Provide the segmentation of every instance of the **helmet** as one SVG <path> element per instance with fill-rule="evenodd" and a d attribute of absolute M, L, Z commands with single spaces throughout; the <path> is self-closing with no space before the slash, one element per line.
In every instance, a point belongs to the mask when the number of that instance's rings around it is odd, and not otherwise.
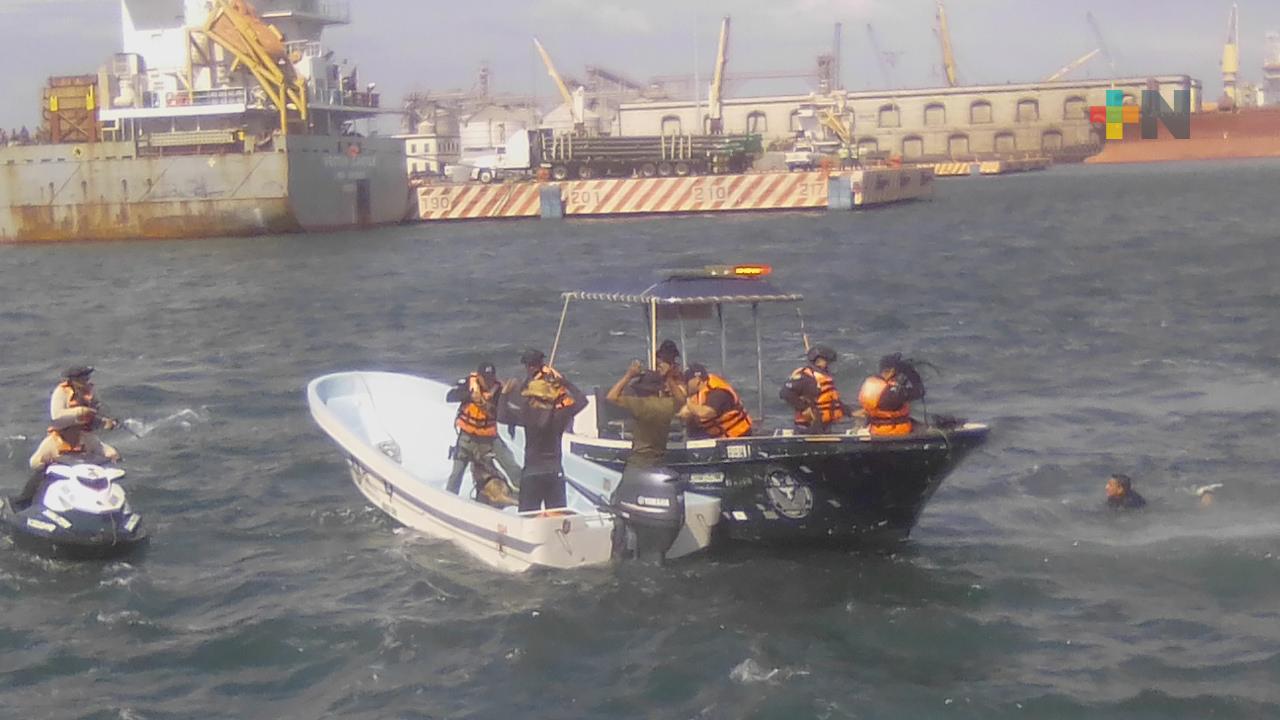
<path fill-rule="evenodd" d="M 806 354 L 807 359 L 811 362 L 813 362 L 820 358 L 827 360 L 829 362 L 834 362 L 838 359 L 836 351 L 828 346 L 821 344 L 815 344 L 810 348 Z"/>
<path fill-rule="evenodd" d="M 478 365 L 477 373 L 483 377 L 490 380 L 496 378 L 496 368 L 491 362 L 485 362 Z"/>
<path fill-rule="evenodd" d="M 656 359 L 665 361 L 674 364 L 676 358 L 680 357 L 680 353 L 676 344 L 672 340 L 667 339 L 660 344 L 655 353 Z"/>
<path fill-rule="evenodd" d="M 534 349 L 525 349 L 520 356 L 520 362 L 526 367 L 539 367 L 545 362 L 545 356 L 541 351 Z"/>
<path fill-rule="evenodd" d="M 892 369 L 897 369 L 902 363 L 902 358 L 901 353 L 895 353 L 883 356 L 880 358 L 878 368 L 881 372 Z"/>
<path fill-rule="evenodd" d="M 709 376 L 709 372 L 704 365 L 697 363 L 691 363 L 686 370 L 684 374 L 684 378 L 687 383 L 695 377 L 705 379 Z"/>

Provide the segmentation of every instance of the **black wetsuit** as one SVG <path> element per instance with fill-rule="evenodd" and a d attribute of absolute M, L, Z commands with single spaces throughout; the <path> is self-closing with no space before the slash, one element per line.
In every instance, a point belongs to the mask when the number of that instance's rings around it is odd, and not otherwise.
<path fill-rule="evenodd" d="M 1131 510 L 1144 508 L 1146 504 L 1145 499 L 1137 492 L 1131 489 L 1126 491 L 1123 495 L 1115 497 L 1109 496 L 1107 500 L 1108 507 L 1117 510 Z"/>
<path fill-rule="evenodd" d="M 503 396 L 503 401 L 499 407 L 498 422 L 504 424 L 518 425 L 525 428 L 524 460 L 519 491 L 519 511 L 539 510 L 543 508 L 564 507 L 566 503 L 566 493 L 562 467 L 562 436 L 572 423 L 574 416 L 586 406 L 587 398 L 573 383 L 564 380 L 563 385 L 573 403 L 567 407 L 552 409 L 533 408 L 521 394 L 525 382 Z"/>

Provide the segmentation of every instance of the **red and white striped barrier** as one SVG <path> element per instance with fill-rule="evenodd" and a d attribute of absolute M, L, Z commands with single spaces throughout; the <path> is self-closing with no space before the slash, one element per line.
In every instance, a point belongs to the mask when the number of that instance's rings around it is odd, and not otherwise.
<path fill-rule="evenodd" d="M 423 220 L 441 220 L 499 218 L 538 217 L 540 211 L 539 185 L 534 183 L 492 185 L 475 184 L 433 185 L 418 188 L 419 217 Z"/>
<path fill-rule="evenodd" d="M 828 203 L 828 179 L 826 174 L 818 172 L 793 173 L 777 172 L 714 176 L 591 180 L 561 183 L 565 216 L 672 213 L 692 213 L 781 209 L 826 208 Z"/>

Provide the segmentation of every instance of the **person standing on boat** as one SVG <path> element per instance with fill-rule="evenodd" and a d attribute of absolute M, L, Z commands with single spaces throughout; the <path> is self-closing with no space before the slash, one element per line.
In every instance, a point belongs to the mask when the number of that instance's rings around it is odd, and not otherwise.
<path fill-rule="evenodd" d="M 103 458 L 110 461 L 119 461 L 120 455 L 116 449 L 100 440 L 90 432 L 85 430 L 81 421 L 76 416 L 68 414 L 54 421 L 48 430 L 47 434 L 28 461 L 31 474 L 20 494 L 9 498 L 10 507 L 17 511 L 25 509 L 34 501 L 45 481 L 47 467 L 66 455 L 81 455 L 90 459 Z"/>
<path fill-rule="evenodd" d="M 690 437 L 695 439 L 716 438 L 731 438 L 749 435 L 752 429 L 751 420 L 739 396 L 729 383 L 700 364 L 692 362 L 684 374 L 688 398 L 684 407 L 677 414 L 688 426 Z"/>
<path fill-rule="evenodd" d="M 796 432 L 802 434 L 824 434 L 830 432 L 830 426 L 846 418 L 850 413 L 842 400 L 831 373 L 831 364 L 837 360 L 837 353 L 827 345 L 815 344 L 805 353 L 809 364 L 794 371 L 779 393 L 779 397 L 795 410 L 794 421 Z"/>
<path fill-rule="evenodd" d="M 510 450 L 497 436 L 497 408 L 502 388 L 493 363 L 485 362 L 466 378 L 465 396 L 462 400 L 454 423 L 459 436 L 452 452 L 453 465 L 445 487 L 451 494 L 460 492 L 462 478 L 469 465 L 471 469 L 478 491 L 486 480 L 493 475 L 495 462 L 511 480 L 518 480 L 520 468 Z"/>
<path fill-rule="evenodd" d="M 878 372 L 865 380 L 860 390 L 859 401 L 867 417 L 869 433 L 873 436 L 899 436 L 909 434 L 913 428 L 913 421 L 910 416 L 910 401 L 923 398 L 925 394 L 924 384 L 911 362 L 903 360 L 899 353 L 881 357 Z"/>
<path fill-rule="evenodd" d="M 115 428 L 119 424 L 116 420 L 100 415 L 101 404 L 97 397 L 90 377 L 94 370 L 92 366 L 73 366 L 64 371 L 62 381 L 53 390 L 50 401 L 50 420 L 55 422 L 67 417 L 73 418 L 81 423 L 85 431 L 91 431 L 98 427 L 107 430 Z"/>
<path fill-rule="evenodd" d="M 665 459 L 672 421 L 685 403 L 687 393 L 683 383 L 678 381 L 671 371 L 674 367 L 673 360 L 659 361 L 659 370 L 647 371 L 639 360 L 633 360 L 622 377 L 613 385 L 606 395 L 606 400 L 628 411 L 634 420 L 632 428 L 632 447 L 624 470 L 662 466 Z"/>
<path fill-rule="evenodd" d="M 526 369 L 526 382 L 537 379 L 544 380 L 550 383 L 552 387 L 561 388 L 555 400 L 556 407 L 567 407 L 573 402 L 568 393 L 563 391 L 564 378 L 558 371 L 545 363 L 545 356 L 540 350 L 532 349 L 526 349 L 519 358 Z"/>
<path fill-rule="evenodd" d="M 520 481 L 518 502 L 519 512 L 563 507 L 567 504 L 562 464 L 562 435 L 571 426 L 574 416 L 586 407 L 586 397 L 577 387 L 551 368 L 544 366 L 545 371 L 522 381 L 511 380 L 504 386 L 498 412 L 498 423 L 518 425 L 525 429 L 524 463 Z"/>

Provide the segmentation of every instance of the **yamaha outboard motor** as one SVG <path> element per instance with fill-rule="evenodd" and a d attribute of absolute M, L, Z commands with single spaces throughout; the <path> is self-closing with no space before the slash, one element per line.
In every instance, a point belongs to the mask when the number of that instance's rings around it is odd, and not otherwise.
<path fill-rule="evenodd" d="M 683 525 L 685 514 L 683 485 L 678 475 L 666 468 L 627 468 L 613 497 L 612 507 L 622 516 L 615 526 L 613 553 L 615 557 L 634 557 L 644 561 L 663 562 L 667 552 L 674 543 Z"/>

